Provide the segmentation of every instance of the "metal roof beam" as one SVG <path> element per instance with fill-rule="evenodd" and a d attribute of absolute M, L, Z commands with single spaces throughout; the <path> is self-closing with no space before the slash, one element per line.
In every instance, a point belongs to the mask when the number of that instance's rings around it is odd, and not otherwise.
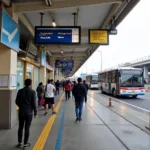
<path fill-rule="evenodd" d="M 78 57 L 76 56 L 81 57 L 86 56 L 86 53 L 82 53 L 84 52 L 80 53 L 64 53 L 62 54 L 58 53 L 54 53 L 53 56 L 60 57 L 69 57 L 73 56 Z"/>
<path fill-rule="evenodd" d="M 57 9 L 67 8 L 78 7 L 92 5 L 104 4 L 108 4 L 119 3 L 123 1 L 121 0 L 65 0 L 63 1 L 56 1 L 52 3 L 54 4 L 50 7 L 47 7 L 45 4 L 45 2 L 36 2 L 18 3 L 15 4 L 15 11 L 16 13 L 20 13 L 37 12 L 44 12 Z"/>
<path fill-rule="evenodd" d="M 34 34 L 34 29 L 31 24 L 30 24 L 28 20 L 25 16 L 24 14 L 19 14 L 19 19 L 24 25 L 26 27 L 33 37 L 34 37 L 35 33 Z"/>
<path fill-rule="evenodd" d="M 11 0 L 2 0 L 2 3 L 7 6 L 10 6 L 11 4 Z"/>
<path fill-rule="evenodd" d="M 69 49 L 82 48 L 88 48 L 89 46 L 89 44 L 82 44 L 80 45 L 67 45 L 65 46 L 64 44 L 61 48 L 64 50 Z M 48 50 L 60 50 L 60 48 L 56 45 L 47 45 L 46 48 Z"/>

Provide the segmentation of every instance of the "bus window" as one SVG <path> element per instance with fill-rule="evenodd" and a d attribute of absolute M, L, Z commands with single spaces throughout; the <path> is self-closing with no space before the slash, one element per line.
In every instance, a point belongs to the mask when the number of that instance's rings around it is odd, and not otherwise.
<path fill-rule="evenodd" d="M 111 74 L 109 74 L 108 78 L 108 82 L 111 83 Z"/>
<path fill-rule="evenodd" d="M 116 81 L 116 74 L 114 72 L 112 75 L 112 83 L 115 83 Z"/>

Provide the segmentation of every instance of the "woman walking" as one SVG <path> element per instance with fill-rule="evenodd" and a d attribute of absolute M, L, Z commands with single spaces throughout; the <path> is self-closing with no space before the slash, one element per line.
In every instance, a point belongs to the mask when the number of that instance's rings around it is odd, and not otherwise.
<path fill-rule="evenodd" d="M 44 95 L 44 91 L 43 84 L 41 81 L 38 86 L 36 92 L 37 90 L 38 102 L 38 107 L 40 107 L 40 103 Z"/>

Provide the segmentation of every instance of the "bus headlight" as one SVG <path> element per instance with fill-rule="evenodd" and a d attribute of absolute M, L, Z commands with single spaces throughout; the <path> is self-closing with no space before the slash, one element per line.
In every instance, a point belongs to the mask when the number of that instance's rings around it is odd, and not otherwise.
<path fill-rule="evenodd" d="M 126 93 L 126 91 L 122 90 L 120 90 L 120 93 Z"/>

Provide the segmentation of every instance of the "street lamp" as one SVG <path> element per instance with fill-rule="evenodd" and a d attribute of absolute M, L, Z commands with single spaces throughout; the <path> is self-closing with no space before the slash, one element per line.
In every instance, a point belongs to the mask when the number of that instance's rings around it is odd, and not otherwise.
<path fill-rule="evenodd" d="M 102 51 L 97 50 L 97 52 L 101 53 L 100 54 L 101 64 L 101 72 L 102 70 Z"/>

